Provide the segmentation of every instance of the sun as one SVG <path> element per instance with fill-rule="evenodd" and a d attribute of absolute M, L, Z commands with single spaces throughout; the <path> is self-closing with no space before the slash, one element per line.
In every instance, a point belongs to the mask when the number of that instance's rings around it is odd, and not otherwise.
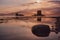
<path fill-rule="evenodd" d="M 40 3 L 42 1 L 40 0 L 36 0 L 37 3 Z"/>

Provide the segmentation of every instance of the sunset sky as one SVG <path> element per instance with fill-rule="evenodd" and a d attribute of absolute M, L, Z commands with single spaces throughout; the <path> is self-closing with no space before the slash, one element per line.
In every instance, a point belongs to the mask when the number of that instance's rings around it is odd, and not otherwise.
<path fill-rule="evenodd" d="M 58 0 L 0 0 L 0 13 L 6 13 L 19 11 L 26 9 L 30 9 L 28 10 L 32 9 L 41 8 L 51 8 L 52 6 L 52 8 L 56 7 L 60 7 L 59 5 L 60 3 L 55 2 L 51 3 L 53 2 L 47 2 L 50 1 L 60 1 Z M 35 2 L 42 2 L 38 4 L 30 4 Z M 28 3 L 29 3 L 29 4 L 28 5 Z M 22 4 L 23 4 L 23 5 L 22 6 Z"/>

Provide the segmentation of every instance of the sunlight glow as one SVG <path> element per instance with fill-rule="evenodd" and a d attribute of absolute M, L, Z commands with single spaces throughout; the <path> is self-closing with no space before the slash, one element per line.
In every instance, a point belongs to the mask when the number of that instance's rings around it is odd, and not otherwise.
<path fill-rule="evenodd" d="M 38 3 L 39 3 L 42 1 L 40 0 L 35 1 Z"/>

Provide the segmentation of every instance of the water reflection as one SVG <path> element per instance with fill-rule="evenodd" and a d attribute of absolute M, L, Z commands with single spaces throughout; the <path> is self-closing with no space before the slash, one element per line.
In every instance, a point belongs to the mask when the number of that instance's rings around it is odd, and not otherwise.
<path fill-rule="evenodd" d="M 0 40 L 58 40 L 58 35 L 60 35 L 60 34 L 55 34 L 54 32 L 50 33 L 49 37 L 37 37 L 31 33 L 31 30 L 32 26 L 38 24 L 38 23 L 28 20 L 29 21 L 17 20 L 10 20 L 6 23 L 2 22 L 4 23 L 0 24 Z M 4 19 L 4 21 L 5 21 L 5 20 Z M 49 20 L 48 19 L 48 21 L 49 21 Z M 50 19 L 50 21 L 51 21 L 51 20 Z"/>

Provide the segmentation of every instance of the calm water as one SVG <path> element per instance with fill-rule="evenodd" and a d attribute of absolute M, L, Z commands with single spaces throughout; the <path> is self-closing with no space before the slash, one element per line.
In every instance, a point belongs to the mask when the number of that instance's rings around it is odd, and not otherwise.
<path fill-rule="evenodd" d="M 38 37 L 32 34 L 31 29 L 32 26 L 36 24 L 35 22 L 26 21 L 16 20 L 11 20 L 6 23 L 4 23 L 0 24 L 0 40 L 59 40 L 60 36 L 60 32 L 59 34 L 56 34 L 53 32 L 52 31 L 48 37 Z"/>

